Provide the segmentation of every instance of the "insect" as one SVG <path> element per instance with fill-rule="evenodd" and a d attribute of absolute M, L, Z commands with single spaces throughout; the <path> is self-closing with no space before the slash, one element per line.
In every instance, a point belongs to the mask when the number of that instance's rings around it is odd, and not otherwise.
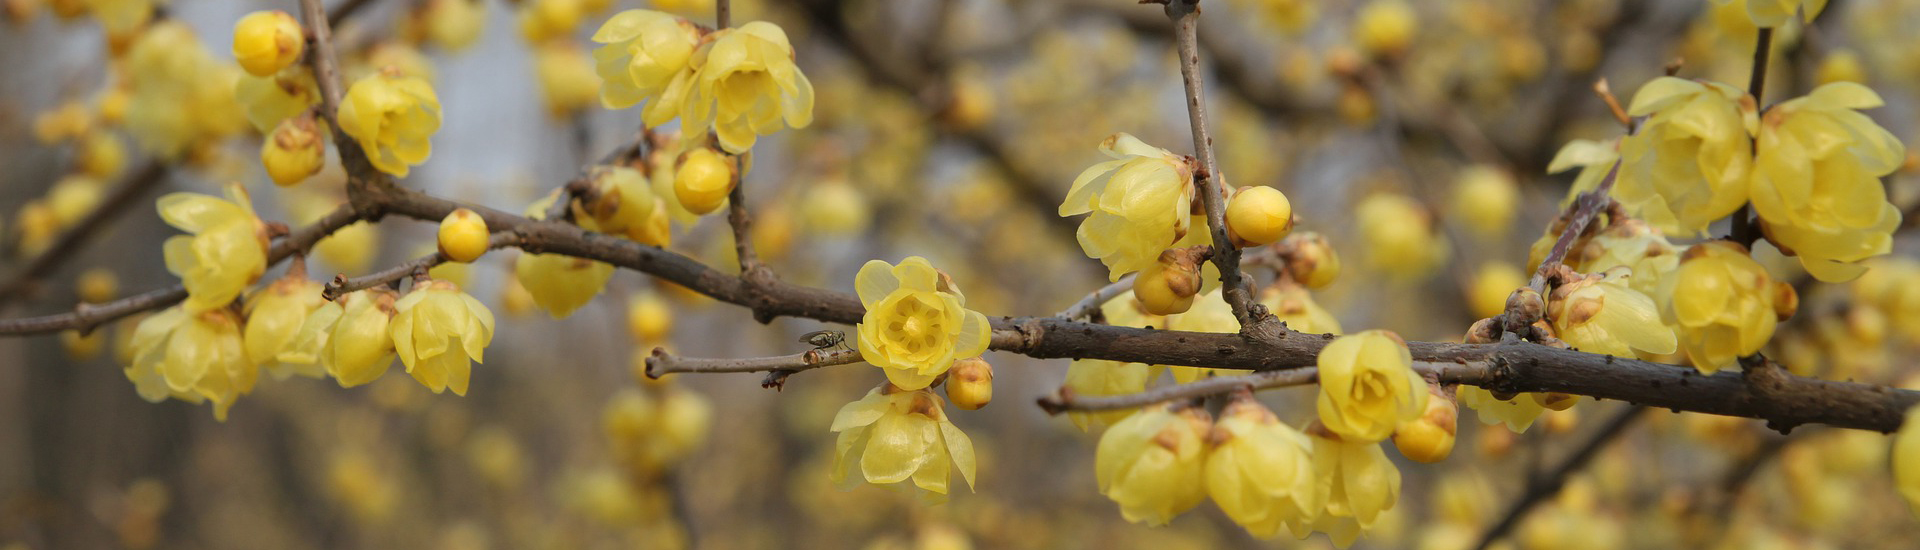
<path fill-rule="evenodd" d="M 828 350 L 837 348 L 847 349 L 844 332 L 831 330 L 818 330 L 802 335 L 798 341 L 814 346 L 819 350 Z"/>

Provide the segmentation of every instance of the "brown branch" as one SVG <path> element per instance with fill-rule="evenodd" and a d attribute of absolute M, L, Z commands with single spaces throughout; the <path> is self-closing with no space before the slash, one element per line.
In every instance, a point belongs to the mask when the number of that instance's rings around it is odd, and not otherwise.
<path fill-rule="evenodd" d="M 1214 251 L 1212 260 L 1219 269 L 1223 286 L 1223 296 L 1239 322 L 1243 333 L 1251 335 L 1267 335 L 1276 332 L 1277 326 L 1263 310 L 1257 308 L 1250 282 L 1240 272 L 1240 250 L 1229 238 L 1225 221 L 1225 202 L 1223 194 L 1228 184 L 1216 161 L 1208 125 L 1204 81 L 1200 66 L 1197 25 L 1199 17 L 1198 0 L 1170 0 L 1165 3 L 1165 12 L 1174 25 L 1174 33 L 1194 146 L 1201 166 L 1196 178 L 1201 202 L 1212 236 Z"/>
<path fill-rule="evenodd" d="M 60 267 L 64 262 L 77 256 L 82 247 L 110 222 L 121 218 L 123 213 L 150 190 L 165 180 L 170 168 L 157 161 L 151 161 L 123 179 L 103 201 L 44 250 L 37 255 L 5 285 L 0 287 L 0 306 L 31 292 L 41 280 Z"/>
<path fill-rule="evenodd" d="M 1053 395 L 1038 399 L 1039 406 L 1049 414 L 1055 415 L 1068 411 L 1094 411 L 1136 408 L 1152 404 L 1176 400 L 1227 394 L 1240 389 L 1254 390 L 1305 385 L 1317 383 L 1317 367 L 1308 367 L 1286 370 L 1263 371 L 1245 375 L 1217 376 L 1188 383 L 1163 386 L 1143 392 L 1121 395 L 1080 397 L 1063 388 Z M 1414 366 L 1415 371 L 1443 382 L 1454 382 L 1460 379 L 1478 379 L 1484 376 L 1483 368 L 1471 365 L 1422 363 Z"/>
<path fill-rule="evenodd" d="M 331 301 L 347 293 L 390 283 L 417 273 L 422 273 L 450 260 L 451 259 L 437 251 L 405 262 L 390 268 L 356 278 L 349 278 L 344 274 L 340 274 L 326 284 L 322 291 L 323 298 Z M 493 249 L 515 246 L 520 240 L 518 235 L 508 232 L 500 232 L 490 236 L 488 248 Z"/>
<path fill-rule="evenodd" d="M 187 295 L 185 287 L 177 284 L 170 287 L 156 290 L 101 304 L 80 304 L 72 312 L 35 317 L 0 320 L 0 336 L 17 336 L 47 334 L 72 329 L 88 332 L 100 325 L 140 312 L 164 308 L 184 300 Z M 268 252 L 268 266 L 274 265 L 295 254 L 303 254 L 322 238 L 361 219 L 352 207 L 343 205 L 312 224 L 293 232 L 278 242 Z"/>
<path fill-rule="evenodd" d="M 1498 522 L 1486 532 L 1475 546 L 1476 550 L 1484 550 L 1511 531 L 1537 504 L 1554 495 L 1563 487 L 1568 478 L 1580 470 L 1597 455 L 1600 450 L 1623 434 L 1648 409 L 1640 406 L 1631 406 L 1618 412 L 1544 478 L 1531 480 L 1521 497 L 1511 504 Z"/>
<path fill-rule="evenodd" d="M 832 366 L 863 362 L 862 356 L 859 351 L 844 349 L 814 349 L 801 353 L 769 357 L 743 358 L 699 358 L 674 355 L 657 346 L 646 360 L 645 374 L 650 378 L 677 373 L 699 373 L 794 372 Z"/>
<path fill-rule="evenodd" d="M 729 193 L 729 205 L 727 220 L 732 231 L 737 262 L 742 277 L 756 277 L 770 275 L 757 256 L 752 242 L 751 227 L 752 221 L 747 209 L 742 171 L 744 167 L 740 156 L 730 156 L 734 166 L 731 172 L 732 188 Z M 725 5 L 726 0 L 720 0 L 720 5 Z"/>
<path fill-rule="evenodd" d="M 1598 215 L 1606 211 L 1611 201 L 1608 195 L 1618 176 L 1622 162 L 1617 159 L 1594 190 L 1580 195 L 1572 206 L 1572 215 L 1551 249 L 1529 281 L 1529 287 L 1544 296 L 1549 276 L 1563 264 L 1573 245 Z"/>

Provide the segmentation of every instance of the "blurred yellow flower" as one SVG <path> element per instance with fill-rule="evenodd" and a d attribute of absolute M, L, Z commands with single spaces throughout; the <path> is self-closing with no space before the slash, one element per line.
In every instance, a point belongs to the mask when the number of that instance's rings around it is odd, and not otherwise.
<path fill-rule="evenodd" d="M 247 120 L 257 131 L 270 132 L 283 121 L 299 115 L 321 102 L 319 89 L 310 70 L 303 66 L 294 66 L 266 76 L 241 75 L 234 83 L 234 96 L 244 109 Z"/>
<path fill-rule="evenodd" d="M 1105 139 L 1098 148 L 1113 159 L 1090 166 L 1076 178 L 1058 212 L 1063 218 L 1092 212 L 1079 226 L 1077 240 L 1088 257 L 1099 259 L 1110 269 L 1110 281 L 1116 281 L 1125 274 L 1152 268 L 1164 250 L 1187 234 L 1191 220 L 1190 212 L 1194 191 L 1191 163 L 1185 158 L 1149 145 L 1126 133 L 1117 133 Z"/>
<path fill-rule="evenodd" d="M 1854 262 L 1891 251 L 1892 233 L 1900 224 L 1903 214 L 1890 202 L 1880 178 L 1899 168 L 1907 160 L 1903 144 L 1892 134 L 1855 110 L 1883 105 L 1881 98 L 1867 87 L 1849 81 L 1821 86 L 1809 95 L 1783 102 L 1768 110 L 1757 134 L 1755 167 L 1751 189 L 1754 208 L 1763 221 L 1767 236 L 1785 251 L 1798 256 L 1803 266 L 1815 277 L 1825 282 L 1842 282 L 1858 276 L 1867 269 Z"/>
<path fill-rule="evenodd" d="M 1369 443 L 1385 440 L 1399 423 L 1417 418 L 1424 412 L 1428 396 L 1426 380 L 1412 369 L 1410 352 L 1401 338 L 1385 330 L 1370 330 L 1334 339 L 1323 348 L 1318 358 L 1320 389 L 1317 400 L 1318 419 L 1332 432 L 1352 441 Z"/>
<path fill-rule="evenodd" d="M 1894 435 L 1890 460 L 1897 489 L 1917 515 L 1920 515 L 1920 407 L 1914 407 L 1907 411 L 1900 428 Z"/>
<path fill-rule="evenodd" d="M 856 328 L 859 349 L 865 361 L 883 369 L 890 382 L 903 389 L 915 390 L 928 387 L 935 378 L 949 369 L 956 360 L 976 357 L 986 350 L 991 334 L 990 325 L 983 314 L 965 308 L 965 297 L 946 275 L 938 271 L 923 257 L 911 256 L 895 266 L 879 260 L 868 261 L 856 274 L 855 287 L 867 312 Z"/>
<path fill-rule="evenodd" d="M 835 447 L 834 482 L 845 485 L 852 481 L 856 472 L 869 483 L 890 484 L 912 479 L 915 486 L 935 494 L 947 495 L 951 469 L 957 468 L 971 489 L 975 484 L 976 460 L 971 440 L 948 420 L 941 407 L 939 398 L 927 390 L 902 390 L 888 385 L 872 390 L 864 397 L 841 408 L 833 420 L 831 430 L 839 433 Z"/>
<path fill-rule="evenodd" d="M 1289 329 L 1298 332 L 1320 334 L 1338 334 L 1342 332 L 1341 325 L 1334 315 L 1316 302 L 1305 286 L 1289 281 L 1275 283 L 1262 289 L 1258 301 L 1267 307 L 1270 313 L 1286 324 Z"/>
<path fill-rule="evenodd" d="M 377 169 L 397 177 L 406 177 L 411 166 L 426 161 L 431 152 L 430 138 L 441 126 L 441 105 L 431 85 L 421 77 L 403 76 L 396 70 L 384 70 L 355 81 L 341 101 L 338 116 L 338 123 L 342 131 L 356 139 L 370 161 Z"/>
<path fill-rule="evenodd" d="M 431 280 L 423 283 L 393 304 L 396 311 L 390 326 L 394 348 L 409 374 L 437 394 L 451 387 L 455 394 L 464 396 L 468 387 L 472 362 L 482 362 L 485 349 L 493 337 L 494 317 L 485 306 L 450 282 Z"/>
<path fill-rule="evenodd" d="M 1101 437 L 1096 449 L 1096 479 L 1101 493 L 1119 504 L 1125 520 L 1152 526 L 1165 525 L 1176 516 L 1197 505 L 1207 496 L 1204 469 L 1208 456 L 1206 440 L 1213 424 L 1204 410 L 1175 404 L 1157 404 L 1145 407 L 1110 427 Z"/>
<path fill-rule="evenodd" d="M 1209 438 L 1211 450 L 1204 463 L 1207 494 L 1228 516 L 1256 537 L 1273 538 L 1284 528 L 1297 534 L 1305 532 L 1324 508 L 1313 465 L 1311 440 L 1303 433 L 1279 421 L 1272 412 L 1249 396 L 1237 396 L 1222 413 Z"/>
<path fill-rule="evenodd" d="M 1797 12 L 1804 21 L 1811 22 L 1824 10 L 1829 0 L 1739 0 L 1744 2 L 1747 13 L 1755 26 L 1765 28 L 1780 27 L 1795 18 Z M 1720 3 L 1726 3 L 1730 0 L 1714 0 Z"/>
<path fill-rule="evenodd" d="M 608 109 L 623 109 L 649 99 L 673 105 L 649 105 L 647 109 L 649 125 L 660 125 L 675 116 L 681 105 L 661 98 L 671 83 L 687 71 L 700 35 L 694 25 L 686 20 L 658 11 L 634 9 L 619 12 L 610 18 L 592 36 L 593 41 L 603 45 L 594 49 L 595 71 L 600 77 L 600 101 Z M 654 113 L 665 113 L 665 117 L 655 118 Z"/>
<path fill-rule="evenodd" d="M 1476 411 L 1480 422 L 1487 425 L 1504 424 L 1511 432 L 1524 433 L 1546 408 L 1529 394 L 1519 394 L 1508 400 L 1497 399 L 1490 391 L 1476 386 L 1460 385 L 1456 391 L 1456 398 L 1460 404 Z"/>
<path fill-rule="evenodd" d="M 693 65 L 699 68 L 692 76 L 681 115 L 684 136 L 691 143 L 702 143 L 710 127 L 717 136 L 721 147 L 733 154 L 744 153 L 753 146 L 758 135 L 768 135 L 783 127 L 804 128 L 812 122 L 814 99 L 813 86 L 793 62 L 794 53 L 784 31 L 773 23 L 754 21 L 736 28 L 716 30 L 694 55 Z"/>
<path fill-rule="evenodd" d="M 1759 121 L 1753 99 L 1738 89 L 1719 83 L 1694 81 L 1673 77 L 1659 77 L 1647 83 L 1634 96 L 1628 114 L 1648 117 L 1637 133 L 1624 138 L 1620 146 L 1622 162 L 1612 194 L 1624 205 L 1667 234 L 1690 235 L 1702 234 L 1710 223 L 1731 214 L 1748 200 L 1747 182 L 1753 162 L 1751 133 Z"/>
<path fill-rule="evenodd" d="M 1373 268 L 1384 271 L 1398 279 L 1417 279 L 1425 276 L 1444 263 L 1450 254 L 1450 242 L 1435 231 L 1435 222 L 1429 212 L 1412 198 L 1399 193 L 1381 192 L 1372 194 L 1362 199 L 1357 207 L 1356 220 L 1362 237 L 1366 244 L 1366 261 Z"/>
<path fill-rule="evenodd" d="M 233 95 L 236 79 L 244 73 L 238 67 L 216 60 L 200 43 L 191 28 L 174 18 L 150 25 L 134 39 L 124 60 L 126 82 L 131 93 L 125 113 L 126 128 L 143 150 L 171 160 L 181 159 L 197 147 L 240 132 L 247 122 Z"/>
<path fill-rule="evenodd" d="M 189 311 L 198 312 L 221 308 L 232 302 L 265 271 L 269 244 L 265 226 L 255 215 L 245 190 L 236 183 L 226 186 L 227 201 L 198 193 L 177 192 L 162 196 L 157 202 L 157 208 L 163 220 L 174 227 L 194 234 L 170 237 L 164 243 L 163 251 L 168 271 L 180 277 L 189 294 L 183 306 Z"/>

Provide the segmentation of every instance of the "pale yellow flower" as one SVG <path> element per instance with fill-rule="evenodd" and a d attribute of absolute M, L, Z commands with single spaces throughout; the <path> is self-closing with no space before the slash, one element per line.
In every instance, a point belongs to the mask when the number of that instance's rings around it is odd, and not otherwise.
<path fill-rule="evenodd" d="M 395 344 L 390 330 L 396 297 L 392 291 L 380 288 L 351 292 L 314 310 L 303 324 L 292 348 L 279 354 L 278 359 L 289 363 L 319 364 L 343 387 L 351 387 L 372 382 L 384 374 L 394 360 Z"/>
<path fill-rule="evenodd" d="M 1239 333 L 1238 319 L 1232 313 L 1231 306 L 1226 303 L 1219 288 L 1195 297 L 1192 307 L 1185 312 L 1166 316 L 1165 329 L 1194 332 Z M 1188 383 L 1205 377 L 1226 375 L 1245 374 L 1245 370 L 1181 366 L 1168 366 L 1176 383 Z"/>
<path fill-rule="evenodd" d="M 1147 144 L 1128 134 L 1118 133 L 1105 139 L 1098 149 L 1113 159 L 1090 166 L 1076 178 L 1058 212 L 1063 217 L 1092 213 L 1078 226 L 1077 239 L 1082 249 L 1089 257 L 1100 259 L 1109 269 L 1110 281 L 1116 281 L 1125 274 L 1151 268 L 1155 265 L 1161 252 L 1187 235 L 1192 218 L 1189 214 L 1194 191 L 1191 163 L 1185 158 Z"/>
<path fill-rule="evenodd" d="M 423 78 L 403 75 L 396 71 L 384 70 L 355 81 L 341 101 L 338 116 L 339 128 L 359 143 L 370 161 L 377 169 L 397 177 L 405 177 L 412 166 L 426 161 L 431 152 L 430 138 L 441 126 L 441 105 L 431 85 Z"/>
<path fill-rule="evenodd" d="M 895 266 L 879 260 L 868 261 L 856 275 L 855 286 L 866 312 L 857 327 L 858 348 L 867 362 L 881 368 L 896 387 L 912 390 L 926 388 L 935 378 L 949 369 L 956 360 L 978 356 L 986 350 L 991 334 L 990 325 L 983 314 L 965 308 L 965 297 L 949 278 L 932 267 L 924 257 L 911 256 Z"/>
<path fill-rule="evenodd" d="M 1199 504 L 1206 496 L 1204 468 L 1208 454 L 1206 440 L 1212 423 L 1205 410 L 1173 404 L 1158 404 L 1146 407 L 1110 427 L 1101 437 L 1096 449 L 1096 478 L 1101 493 L 1120 505 L 1122 515 L 1127 521 L 1155 526 L 1164 525 L 1181 513 Z"/>
<path fill-rule="evenodd" d="M 258 378 L 258 367 L 246 357 L 239 320 L 230 310 L 218 309 L 198 313 L 175 307 L 142 320 L 131 343 L 136 357 L 126 372 L 143 398 L 154 403 L 170 395 L 197 403 L 204 399 L 213 402 L 215 418 L 224 421 L 230 408 L 239 395 L 251 392 Z"/>
<path fill-rule="evenodd" d="M 394 348 L 409 374 L 437 394 L 451 387 L 455 394 L 464 396 L 470 379 L 472 362 L 483 362 L 483 354 L 493 335 L 495 318 L 484 305 L 449 282 L 434 280 L 423 283 L 393 304 L 396 311 L 390 326 Z"/>
<path fill-rule="evenodd" d="M 1758 122 L 1754 101 L 1738 89 L 1719 83 L 1706 83 L 1672 77 L 1659 77 L 1647 83 L 1635 94 L 1628 114 L 1648 117 L 1636 134 L 1624 138 L 1619 149 L 1622 161 L 1612 195 L 1655 227 L 1669 234 L 1692 235 L 1704 233 L 1709 223 L 1731 214 L 1748 200 L 1747 179 L 1751 172 L 1753 159 L 1751 134 Z"/>
<path fill-rule="evenodd" d="M 1539 416 L 1545 411 L 1545 407 L 1529 394 L 1519 394 L 1508 400 L 1497 399 L 1490 391 L 1476 386 L 1462 385 L 1457 387 L 1456 398 L 1460 404 L 1475 410 L 1480 422 L 1487 425 L 1504 424 L 1511 432 L 1524 433 Z"/>
<path fill-rule="evenodd" d="M 1355 214 L 1361 235 L 1366 244 L 1366 260 L 1369 265 L 1402 280 L 1424 277 L 1444 263 L 1450 254 L 1450 242 L 1437 232 L 1432 215 L 1416 201 L 1403 194 L 1383 192 L 1371 194 L 1360 201 Z"/>
<path fill-rule="evenodd" d="M 245 190 L 236 183 L 226 186 L 227 200 L 201 194 L 181 192 L 171 193 L 158 199 L 157 208 L 163 220 L 174 227 L 194 234 L 170 237 L 164 242 L 163 251 L 168 271 L 180 277 L 188 293 L 184 306 L 188 311 L 199 312 L 224 307 L 239 297 L 244 290 L 265 272 L 269 244 L 265 225 L 255 215 Z"/>
<path fill-rule="evenodd" d="M 1341 334 L 1342 330 L 1339 320 L 1330 312 L 1316 302 L 1307 288 L 1297 283 L 1286 281 L 1273 284 L 1262 289 L 1258 301 L 1267 307 L 1270 313 L 1286 324 L 1289 329 L 1298 332 L 1318 334 Z"/>
<path fill-rule="evenodd" d="M 834 419 L 830 430 L 839 433 L 835 447 L 834 482 L 845 484 L 857 478 L 876 484 L 890 484 L 912 479 L 915 486 L 935 494 L 944 495 L 948 492 L 951 469 L 957 468 L 971 489 L 975 483 L 976 461 L 971 440 L 952 423 L 943 412 L 939 398 L 927 390 L 905 390 L 885 386 L 870 391 L 866 396 L 841 408 Z"/>
<path fill-rule="evenodd" d="M 1896 137 L 1856 110 L 1884 104 L 1875 92 L 1856 83 L 1842 82 L 1822 86 L 1807 96 L 1782 102 L 1768 111 L 1760 127 L 1756 143 L 1756 164 L 1751 191 L 1755 211 L 1761 216 L 1768 238 L 1799 258 L 1804 267 L 1819 280 L 1831 282 L 1849 281 L 1867 269 L 1854 262 L 1891 251 L 1891 233 L 1901 224 L 1901 211 L 1889 202 L 1882 178 L 1900 167 L 1907 160 L 1903 146 Z"/>
<path fill-rule="evenodd" d="M 1784 26 L 1798 15 L 1805 21 L 1812 22 L 1824 9 L 1829 0 L 1740 0 L 1744 2 L 1747 13 L 1755 26 L 1767 28 Z M 1715 0 L 1720 3 L 1725 3 L 1729 0 Z"/>
<path fill-rule="evenodd" d="M 1682 348 L 1696 368 L 1707 374 L 1735 365 L 1739 358 L 1756 353 L 1771 339 L 1778 321 L 1774 300 L 1780 290 L 1762 266 L 1749 257 L 1743 246 L 1726 241 L 1711 241 L 1693 246 L 1685 253 L 1677 273 L 1665 284 L 1663 317 L 1674 325 Z"/>
<path fill-rule="evenodd" d="M 1676 341 L 1673 331 L 1661 322 L 1660 312 L 1654 300 L 1645 294 L 1628 286 L 1630 269 L 1617 266 L 1605 273 L 1603 277 L 1582 279 L 1556 287 L 1551 294 L 1546 313 L 1558 337 L 1578 350 L 1629 358 L 1648 358 L 1675 352 Z"/>
<path fill-rule="evenodd" d="M 785 33 L 778 25 L 757 20 L 735 28 L 716 31 L 695 53 L 693 63 L 699 69 L 691 74 L 681 117 L 686 139 L 694 144 L 702 141 L 711 127 L 723 149 L 735 154 L 743 153 L 752 147 L 758 135 L 768 135 L 784 127 L 804 128 L 813 121 L 814 91 L 810 82 L 794 63 L 794 53 Z"/>
<path fill-rule="evenodd" d="M 680 105 L 672 101 L 659 101 L 660 97 L 677 76 L 687 71 L 699 38 L 698 30 L 688 21 L 657 11 L 633 9 L 617 13 L 599 28 L 592 37 L 592 41 L 604 45 L 594 49 L 595 71 L 600 77 L 600 100 L 608 109 L 623 109 L 650 99 L 662 104 L 673 103 L 658 109 L 650 103 L 646 113 L 664 112 L 669 114 L 662 118 L 649 117 L 649 125 L 661 124 L 672 118 Z"/>
<path fill-rule="evenodd" d="M 1916 514 L 1920 514 L 1920 406 L 1908 409 L 1900 428 L 1893 437 L 1891 464 L 1894 480 L 1898 490 Z"/>
<path fill-rule="evenodd" d="M 1426 380 L 1412 369 L 1410 352 L 1398 335 L 1382 330 L 1372 330 L 1336 338 L 1322 349 L 1317 359 L 1320 388 L 1317 400 L 1317 409 L 1320 420 L 1332 432 L 1354 442 L 1376 442 L 1386 439 L 1399 423 L 1417 418 L 1424 412 L 1428 396 Z"/>
<path fill-rule="evenodd" d="M 1559 150 L 1550 162 L 1546 172 L 1550 174 L 1563 172 L 1575 168 L 1581 168 L 1567 194 L 1558 205 L 1563 210 L 1575 200 L 1578 195 L 1594 190 L 1610 171 L 1619 157 L 1619 140 L 1596 141 L 1592 140 L 1576 139 L 1570 141 Z"/>
<path fill-rule="evenodd" d="M 313 377 L 324 376 L 324 368 L 303 368 L 298 364 L 283 363 L 278 358 L 280 354 L 294 348 L 302 326 L 311 312 L 325 304 L 322 284 L 305 278 L 289 276 L 273 282 L 249 298 L 246 307 L 247 317 L 244 332 L 245 349 L 249 360 L 268 369 L 277 378 L 283 379 L 294 374 Z"/>
<path fill-rule="evenodd" d="M 1210 439 L 1211 451 L 1206 460 L 1205 477 L 1208 494 L 1227 516 L 1257 537 L 1272 538 L 1284 529 L 1296 532 L 1304 530 L 1324 509 L 1312 457 L 1313 444 L 1307 435 L 1279 421 L 1272 412 L 1250 397 L 1240 397 L 1229 404 L 1215 424 Z"/>
<path fill-rule="evenodd" d="M 1347 538 L 1350 544 L 1352 534 L 1342 537 L 1340 532 L 1348 529 L 1327 529 L 1348 522 L 1361 529 L 1371 527 L 1382 513 L 1396 506 L 1401 486 L 1401 473 L 1387 458 L 1380 444 L 1347 440 L 1339 437 L 1327 437 L 1310 430 L 1314 469 L 1325 503 L 1325 514 L 1314 528 L 1328 533 L 1336 539 Z"/>

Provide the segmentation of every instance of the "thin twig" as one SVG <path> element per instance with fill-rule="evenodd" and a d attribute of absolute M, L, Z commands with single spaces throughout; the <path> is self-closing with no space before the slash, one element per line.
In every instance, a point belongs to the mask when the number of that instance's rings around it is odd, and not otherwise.
<path fill-rule="evenodd" d="M 340 274 L 326 284 L 321 295 L 328 300 L 333 300 L 344 294 L 372 287 L 388 284 L 416 273 L 431 269 L 449 261 L 448 257 L 437 251 L 380 271 L 355 278 L 349 278 L 344 274 Z M 488 248 L 493 249 L 515 246 L 522 240 L 514 232 L 498 232 L 490 236 Z"/>
<path fill-rule="evenodd" d="M 165 163 L 151 161 L 122 180 L 103 201 L 44 250 L 37 255 L 5 285 L 0 287 L 0 306 L 29 293 L 40 280 L 59 268 L 64 262 L 77 256 L 81 248 L 111 221 L 121 218 L 123 213 L 148 191 L 164 180 L 169 170 Z"/>
<path fill-rule="evenodd" d="M 1608 195 L 1618 176 L 1622 162 L 1617 159 L 1594 190 L 1580 195 L 1572 206 L 1572 215 L 1551 249 L 1529 282 L 1529 287 L 1545 296 L 1549 275 L 1562 265 L 1574 244 L 1598 215 L 1606 210 L 1611 201 Z"/>
<path fill-rule="evenodd" d="M 1199 16 L 1198 0 L 1168 0 L 1165 5 L 1165 12 L 1174 25 L 1174 33 L 1195 150 L 1201 165 L 1195 180 L 1212 237 L 1214 249 L 1213 261 L 1219 269 L 1223 286 L 1223 297 L 1230 306 L 1244 333 L 1254 334 L 1263 327 L 1271 328 L 1275 324 L 1263 322 L 1270 317 L 1256 312 L 1251 286 L 1240 270 L 1240 251 L 1228 236 L 1225 220 L 1224 190 L 1228 184 L 1217 163 L 1208 126 L 1204 81 L 1200 65 L 1197 28 Z"/>
<path fill-rule="evenodd" d="M 1537 504 L 1557 493 L 1571 476 L 1579 471 L 1589 462 L 1609 443 L 1615 440 L 1648 409 L 1642 406 L 1631 405 L 1616 414 L 1543 478 L 1531 481 L 1522 495 L 1508 507 L 1499 520 L 1481 538 L 1475 546 L 1476 550 L 1484 550 L 1511 531 Z"/>
<path fill-rule="evenodd" d="M 1773 28 L 1760 28 L 1757 35 L 1748 93 L 1755 102 L 1756 106 L 1761 105 L 1770 58 Z M 1731 217 L 1731 239 L 1749 248 L 1762 237 L 1758 221 L 1754 219 L 1751 203 L 1744 203 Z"/>
<path fill-rule="evenodd" d="M 1101 287 L 1054 316 L 1064 320 L 1075 320 L 1087 317 L 1091 315 L 1109 301 L 1128 292 L 1132 289 L 1136 274 L 1128 274 L 1117 281 Z"/>
<path fill-rule="evenodd" d="M 732 373 L 786 371 L 793 372 L 831 366 L 857 363 L 863 360 L 859 351 L 847 349 L 814 349 L 795 354 L 767 357 L 743 358 L 699 358 L 674 355 L 657 346 L 646 360 L 646 375 L 650 378 L 657 378 L 663 375 L 677 373 Z"/>

